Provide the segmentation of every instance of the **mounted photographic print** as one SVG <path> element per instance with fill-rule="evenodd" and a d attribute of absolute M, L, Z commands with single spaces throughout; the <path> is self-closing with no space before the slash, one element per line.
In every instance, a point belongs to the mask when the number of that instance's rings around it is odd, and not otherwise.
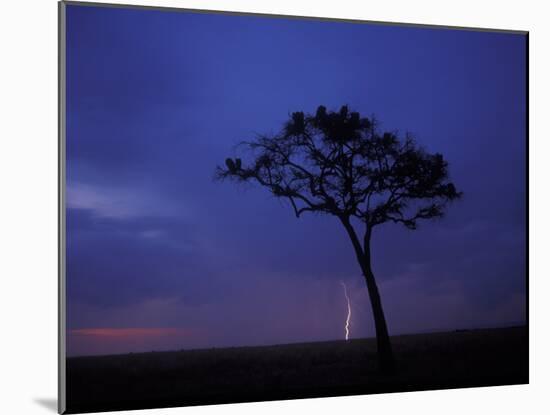
<path fill-rule="evenodd" d="M 528 32 L 429 26 L 71 2 L 60 2 L 60 284 L 59 411 L 72 413 L 277 400 L 528 383 L 527 119 Z"/>

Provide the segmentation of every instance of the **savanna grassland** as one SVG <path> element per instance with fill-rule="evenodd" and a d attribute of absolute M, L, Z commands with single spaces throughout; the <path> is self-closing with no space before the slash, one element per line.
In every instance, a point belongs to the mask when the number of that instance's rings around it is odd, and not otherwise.
<path fill-rule="evenodd" d="M 67 412 L 94 412 L 98 411 L 209 404 L 361 394 L 528 383 L 528 332 L 526 327 L 470 330 L 426 334 L 393 336 L 392 341 L 398 369 L 394 374 L 381 374 L 376 369 L 376 339 L 364 339 L 252 347 L 223 348 L 86 357 L 67 358 Z"/>

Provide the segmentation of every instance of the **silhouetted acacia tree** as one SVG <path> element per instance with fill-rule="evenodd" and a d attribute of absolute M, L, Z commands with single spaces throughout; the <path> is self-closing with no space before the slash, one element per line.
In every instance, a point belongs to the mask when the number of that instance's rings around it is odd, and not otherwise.
<path fill-rule="evenodd" d="M 297 218 L 308 211 L 334 215 L 344 227 L 350 239 L 367 286 L 375 323 L 379 366 L 382 371 L 391 371 L 395 365 L 381 300 L 371 265 L 371 238 L 374 227 L 387 222 L 402 224 L 411 230 L 416 228 L 418 220 L 441 217 L 448 202 L 461 197 L 454 185 L 448 181 L 447 163 L 441 154 L 429 154 L 419 147 L 408 134 L 401 141 L 394 132 L 380 132 L 375 121 L 350 111 L 346 105 L 337 112 L 328 111 L 321 105 L 314 116 L 295 111 L 280 133 L 272 136 L 259 136 L 254 140 L 241 143 L 250 153 L 251 158 L 244 163 L 239 159 L 225 159 L 226 167 L 217 167 L 216 178 L 242 182 L 255 182 L 269 190 L 274 196 L 288 200 Z"/>

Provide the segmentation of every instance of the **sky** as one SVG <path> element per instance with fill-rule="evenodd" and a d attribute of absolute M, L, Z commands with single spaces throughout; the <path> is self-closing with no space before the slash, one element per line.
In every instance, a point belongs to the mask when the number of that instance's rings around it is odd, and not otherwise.
<path fill-rule="evenodd" d="M 314 112 L 320 104 L 337 111 L 344 104 L 366 116 L 375 115 L 385 130 L 412 133 L 427 151 L 442 153 L 449 163 L 450 178 L 465 195 L 450 206 L 444 219 L 421 223 L 415 232 L 389 223 L 376 228 L 373 234 L 373 269 L 378 282 L 390 334 L 525 324 L 526 318 L 526 41 L 521 34 L 466 31 L 311 20 L 67 5 L 67 205 L 67 348 L 69 356 L 301 342 L 344 339 L 347 305 L 341 281 L 347 285 L 352 308 L 350 338 L 374 337 L 374 326 L 366 287 L 343 227 L 334 217 L 318 215 L 295 217 L 289 205 L 256 186 L 214 181 L 214 168 L 236 152 L 235 145 L 260 133 L 277 133 L 292 111 Z"/>

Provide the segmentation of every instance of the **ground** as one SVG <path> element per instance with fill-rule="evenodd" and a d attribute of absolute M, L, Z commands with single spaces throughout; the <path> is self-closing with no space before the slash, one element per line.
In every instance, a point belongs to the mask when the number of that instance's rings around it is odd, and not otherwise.
<path fill-rule="evenodd" d="M 253 347 L 242 347 L 88 357 L 76 357 L 67 359 L 67 412 L 84 412 L 256 401 L 451 388 L 515 384 L 528 383 L 528 336 L 526 327 L 456 331 L 440 333 L 394 336 L 392 342 L 397 363 L 396 374 L 386 375 L 378 373 L 376 367 L 376 339 L 365 339 Z"/>

